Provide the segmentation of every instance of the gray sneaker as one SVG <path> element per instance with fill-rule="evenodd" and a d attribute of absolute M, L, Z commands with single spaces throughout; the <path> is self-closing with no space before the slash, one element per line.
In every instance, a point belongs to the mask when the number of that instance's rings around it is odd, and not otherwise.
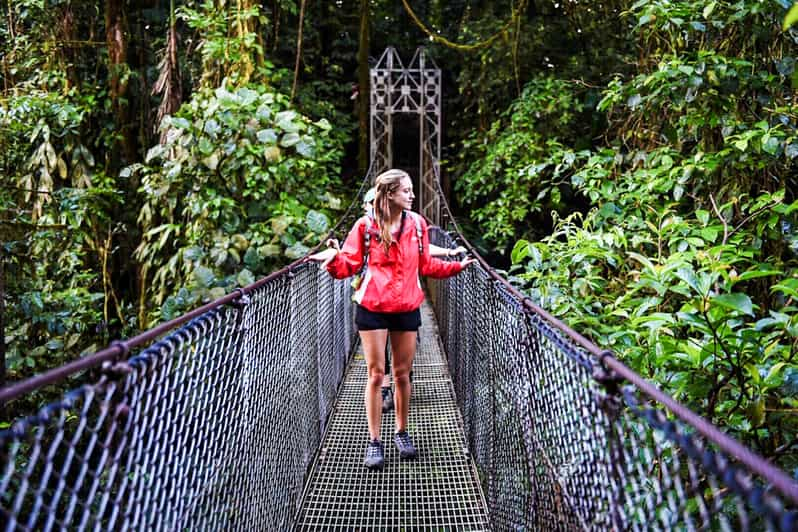
<path fill-rule="evenodd" d="M 407 459 L 415 458 L 417 456 L 417 452 L 407 431 L 396 432 L 394 439 L 397 449 L 399 450 L 400 458 Z"/>
<path fill-rule="evenodd" d="M 366 454 L 364 464 L 368 469 L 382 469 L 384 465 L 384 454 L 382 442 L 378 439 L 374 439 L 369 442 L 366 449 Z"/>
<path fill-rule="evenodd" d="M 382 412 L 385 413 L 390 411 L 394 409 L 394 398 L 391 387 L 382 387 Z"/>

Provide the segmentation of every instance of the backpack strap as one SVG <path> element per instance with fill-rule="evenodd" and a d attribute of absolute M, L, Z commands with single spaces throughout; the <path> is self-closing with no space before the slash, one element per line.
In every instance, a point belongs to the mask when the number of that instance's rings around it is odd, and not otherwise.
<path fill-rule="evenodd" d="M 419 256 L 423 256 L 423 232 L 419 215 L 410 211 L 405 211 L 409 213 L 410 217 L 413 219 L 415 226 L 418 243 L 419 252 Z"/>
<path fill-rule="evenodd" d="M 364 231 L 364 245 L 363 260 L 363 264 L 361 268 L 361 272 L 365 270 L 368 264 L 369 252 L 370 252 L 371 232 L 371 225 L 373 225 L 374 219 L 370 212 L 367 216 L 367 223 L 366 227 Z"/>

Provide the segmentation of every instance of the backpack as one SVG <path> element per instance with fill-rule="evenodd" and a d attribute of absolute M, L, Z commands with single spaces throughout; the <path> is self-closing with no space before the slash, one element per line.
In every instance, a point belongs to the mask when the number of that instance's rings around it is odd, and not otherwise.
<path fill-rule="evenodd" d="M 355 292 L 360 288 L 368 266 L 368 262 L 371 239 L 371 234 L 369 230 L 371 223 L 364 232 L 364 246 L 363 263 L 360 270 L 355 276 L 351 284 Z M 409 213 L 409 211 L 403 211 L 403 216 L 408 216 L 413 219 L 416 231 L 419 253 L 419 257 L 423 256 L 423 243 L 422 236 L 423 234 L 420 219 L 415 213 Z M 374 221 L 373 212 L 367 214 L 370 222 Z"/>

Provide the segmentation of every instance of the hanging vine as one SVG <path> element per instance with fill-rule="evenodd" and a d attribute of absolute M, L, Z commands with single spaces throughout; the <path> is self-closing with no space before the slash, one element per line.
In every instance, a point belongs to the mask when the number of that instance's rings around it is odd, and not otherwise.
<path fill-rule="evenodd" d="M 470 44 L 461 44 L 453 42 L 439 35 L 431 30 L 419 19 L 406 0 L 402 0 L 403 5 L 408 14 L 416 25 L 427 35 L 434 41 L 456 50 L 468 52 L 488 47 L 499 38 L 505 34 L 516 22 L 526 7 L 528 0 L 521 0 L 517 7 L 513 9 L 510 19 L 504 24 L 502 28 L 493 35 L 482 41 Z"/>

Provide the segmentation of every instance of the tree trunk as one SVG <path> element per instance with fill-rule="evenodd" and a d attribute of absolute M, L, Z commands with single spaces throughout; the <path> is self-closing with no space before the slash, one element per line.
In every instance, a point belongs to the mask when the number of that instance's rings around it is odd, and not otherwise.
<path fill-rule="evenodd" d="M 161 122 L 165 116 L 175 114 L 180 107 L 182 98 L 182 80 L 179 65 L 175 10 L 174 0 L 170 0 L 170 24 L 168 32 L 164 57 L 159 67 L 160 71 L 159 76 L 152 90 L 153 95 L 161 94 L 162 99 L 158 108 L 155 129 L 159 128 Z M 160 142 L 165 144 L 168 131 L 163 130 L 160 137 Z"/>
<path fill-rule="evenodd" d="M 359 140 L 358 165 L 361 176 L 367 171 L 369 163 L 369 111 L 370 101 L 369 66 L 368 62 L 370 42 L 369 36 L 370 24 L 370 15 L 369 0 L 360 0 L 360 24 L 358 58 L 358 98 Z"/>
<path fill-rule="evenodd" d="M 78 75 L 75 66 L 77 54 L 73 45 L 77 38 L 75 28 L 75 17 L 70 3 L 64 7 L 63 13 L 60 18 L 60 38 L 67 43 L 61 48 L 62 60 L 64 64 L 64 69 L 66 73 L 65 80 L 65 94 L 71 88 L 79 85 Z"/>
<path fill-rule="evenodd" d="M 4 265 L 5 256 L 0 246 L 0 388 L 4 387 L 6 383 L 6 354 L 4 318 L 5 312 L 4 300 L 5 298 Z M 0 404 L 0 417 L 5 420 L 5 405 Z"/>
<path fill-rule="evenodd" d="M 116 129 L 120 136 L 119 146 L 126 161 L 119 161 L 117 156 L 111 163 L 112 170 L 123 164 L 132 162 L 135 158 L 135 141 L 129 119 L 129 106 L 126 101 L 128 84 L 128 67 L 127 62 L 128 30 L 127 17 L 125 9 L 125 0 L 106 0 L 105 22 L 106 26 L 106 41 L 108 48 L 109 92 L 115 117 Z"/>

